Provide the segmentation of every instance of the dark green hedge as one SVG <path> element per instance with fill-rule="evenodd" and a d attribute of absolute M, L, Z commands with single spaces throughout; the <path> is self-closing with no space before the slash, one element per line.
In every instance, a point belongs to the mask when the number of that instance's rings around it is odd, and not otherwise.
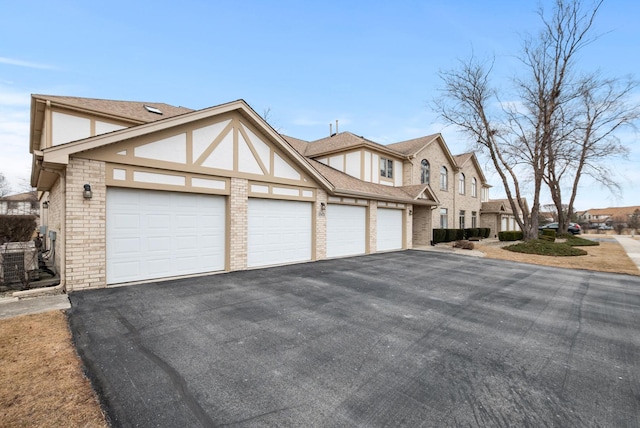
<path fill-rule="evenodd" d="M 522 231 L 503 231 L 498 233 L 498 239 L 501 241 L 513 241 L 522 240 L 524 235 Z"/>
<path fill-rule="evenodd" d="M 539 239 L 550 242 L 555 242 L 556 236 L 556 231 L 552 229 L 542 229 L 541 234 L 539 234 Z"/>
<path fill-rule="evenodd" d="M 490 228 L 469 228 L 467 229 L 433 229 L 433 243 L 435 244 L 443 242 L 450 242 L 467 239 L 473 237 L 488 238 L 490 234 Z"/>

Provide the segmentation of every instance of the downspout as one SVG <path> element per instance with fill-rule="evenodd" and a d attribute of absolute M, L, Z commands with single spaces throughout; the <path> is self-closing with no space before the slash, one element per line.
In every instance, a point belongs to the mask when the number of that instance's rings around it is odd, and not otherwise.
<path fill-rule="evenodd" d="M 59 268 L 60 282 L 57 286 L 37 289 L 33 289 L 14 292 L 11 296 L 21 298 L 32 297 L 40 295 L 51 295 L 63 293 L 66 293 L 66 265 L 65 261 L 66 257 L 66 182 L 65 175 L 62 171 L 42 168 L 43 171 L 58 174 L 62 188 L 62 207 L 61 218 L 60 237 L 56 237 L 58 242 L 62 241 L 59 247 L 61 252 L 60 255 L 60 266 Z"/>
<path fill-rule="evenodd" d="M 453 229 L 456 229 L 455 225 L 456 221 L 456 217 L 458 217 L 456 214 L 456 196 L 458 189 L 456 189 L 456 188 L 458 184 L 457 178 L 455 172 L 453 175 L 453 181 L 451 189 L 452 189 L 453 195 L 453 225 L 454 225 Z M 459 226 L 457 229 L 461 228 L 459 223 L 458 227 Z"/>

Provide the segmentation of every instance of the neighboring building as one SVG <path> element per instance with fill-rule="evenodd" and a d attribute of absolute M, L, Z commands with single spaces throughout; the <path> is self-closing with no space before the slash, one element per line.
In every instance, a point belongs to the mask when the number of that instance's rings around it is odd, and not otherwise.
<path fill-rule="evenodd" d="M 491 233 L 495 236 L 502 231 L 508 231 L 521 230 L 516 220 L 516 216 L 522 219 L 522 212 L 516 204 L 517 213 L 514 213 L 508 199 L 499 199 L 485 202 L 482 205 L 482 218 L 481 227 L 486 227 L 491 229 Z M 524 200 L 525 207 L 528 209 L 526 200 Z"/>
<path fill-rule="evenodd" d="M 586 223 L 589 228 L 597 228 L 601 226 L 611 226 L 617 219 L 630 219 L 636 211 L 640 211 L 640 206 L 631 206 L 627 207 L 594 208 L 584 211 L 577 212 L 578 221 L 584 224 Z"/>
<path fill-rule="evenodd" d="M 32 215 L 39 216 L 39 204 L 36 190 L 32 191 L 4 197 L 0 199 L 0 215 Z"/>
<path fill-rule="evenodd" d="M 218 271 L 233 271 L 273 265 L 404 249 L 430 244 L 433 228 L 481 227 L 484 202 L 488 202 L 488 184 L 473 153 L 453 157 L 440 134 L 385 146 L 344 131 L 311 143 L 279 134 L 242 100 L 196 111 L 164 104 L 117 101 L 55 96 L 32 95 L 30 150 L 34 158 L 31 182 L 39 192 L 40 202 L 48 205 L 46 220 L 48 246 L 53 248 L 60 274 L 68 290 Z"/>

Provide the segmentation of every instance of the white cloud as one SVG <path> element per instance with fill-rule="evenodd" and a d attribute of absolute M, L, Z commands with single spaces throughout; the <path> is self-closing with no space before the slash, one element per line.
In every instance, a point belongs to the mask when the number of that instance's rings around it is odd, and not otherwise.
<path fill-rule="evenodd" d="M 52 70 L 56 69 L 56 67 L 49 65 L 30 62 L 17 59 L 8 58 L 4 57 L 0 57 L 0 63 L 22 67 L 39 69 Z"/>

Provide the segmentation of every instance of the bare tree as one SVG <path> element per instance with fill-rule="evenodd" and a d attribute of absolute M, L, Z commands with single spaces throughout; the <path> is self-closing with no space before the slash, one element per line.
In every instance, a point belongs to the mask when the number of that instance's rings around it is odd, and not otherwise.
<path fill-rule="evenodd" d="M 270 107 L 263 109 L 262 117 L 276 132 L 280 133 L 282 128 L 278 126 L 274 123 L 275 121 L 273 117 L 272 111 Z"/>
<path fill-rule="evenodd" d="M 552 198 L 556 206 L 561 205 L 563 201 L 561 190 L 566 179 L 571 191 L 567 209 L 562 211 L 559 219 L 560 227 L 565 227 L 573 215 L 575 202 L 581 178 L 586 175 L 591 177 L 614 193 L 619 193 L 619 186 L 612 171 L 605 165 L 605 160 L 617 157 L 626 157 L 629 149 L 621 143 L 615 132 L 625 127 L 631 127 L 640 116 L 640 108 L 629 101 L 632 91 L 637 87 L 637 83 L 630 79 L 604 79 L 595 74 L 582 79 L 577 88 L 576 102 L 571 106 L 574 113 L 572 121 L 566 124 L 566 128 L 572 128 L 565 141 L 555 145 L 552 156 L 555 162 L 549 164 L 545 180 L 549 186 Z"/>
<path fill-rule="evenodd" d="M 460 68 L 440 73 L 444 84 L 444 95 L 436 101 L 436 108 L 446 121 L 459 127 L 489 156 L 504 186 L 511 207 L 515 212 L 517 206 L 526 216 L 517 220 L 527 239 L 536 238 L 540 208 L 540 194 L 544 185 L 548 186 L 557 212 L 561 230 L 565 229 L 573 211 L 573 206 L 581 176 L 588 175 L 612 185 L 613 181 L 600 162 L 604 153 L 608 157 L 624 153 L 624 148 L 614 136 L 614 132 L 637 119 L 637 108 L 629 105 L 626 99 L 636 84 L 630 81 L 623 85 L 618 79 L 601 79 L 596 73 L 583 78 L 576 73 L 577 55 L 583 48 L 597 39 L 589 34 L 602 0 L 596 1 L 586 11 L 580 0 L 556 0 L 553 12 L 548 19 L 541 7 L 538 12 L 543 24 L 539 34 L 525 38 L 520 56 L 523 74 L 514 78 L 516 102 L 505 103 L 489 82 L 493 64 L 481 63 L 473 57 L 468 61 L 462 62 Z M 532 186 L 533 196 L 531 211 L 527 212 L 522 199 L 525 184 Z M 563 203 L 561 188 L 565 181 L 573 185 L 570 203 Z"/>
<path fill-rule="evenodd" d="M 612 225 L 617 234 L 620 235 L 628 226 L 627 219 L 625 216 L 621 215 L 620 216 L 616 216 L 612 218 Z"/>
<path fill-rule="evenodd" d="M 0 198 L 2 198 L 8 196 L 11 192 L 11 188 L 9 183 L 2 172 L 0 172 Z"/>
<path fill-rule="evenodd" d="M 634 230 L 634 233 L 638 234 L 638 229 L 640 229 L 640 209 L 636 209 L 630 216 L 628 222 L 628 227 Z"/>

